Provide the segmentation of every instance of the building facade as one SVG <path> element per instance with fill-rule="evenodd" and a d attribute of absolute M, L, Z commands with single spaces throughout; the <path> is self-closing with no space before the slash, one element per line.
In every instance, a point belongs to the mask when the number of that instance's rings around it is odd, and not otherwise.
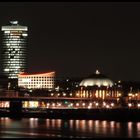
<path fill-rule="evenodd" d="M 87 98 L 91 100 L 98 101 L 96 102 L 100 103 L 99 105 L 103 107 L 103 106 L 107 107 L 105 106 L 110 107 L 106 104 L 109 104 L 111 102 L 115 103 L 119 105 L 120 99 L 122 95 L 122 88 L 117 86 L 114 82 L 105 75 L 102 74 L 97 70 L 95 73 L 88 77 L 82 80 L 80 84 L 79 85 L 78 90 L 75 92 L 75 96 L 78 98 Z"/>
<path fill-rule="evenodd" d="M 28 29 L 27 26 L 22 26 L 18 24 L 18 21 L 10 21 L 10 23 L 11 25 L 6 26 L 2 26 L 1 31 L 2 29 L 3 34 L 2 47 L 2 69 L 3 75 L 5 75 L 10 79 L 16 79 L 18 78 L 18 74 L 22 72 L 26 72 L 27 68 L 27 38 L 28 34 L 27 33 Z"/>
<path fill-rule="evenodd" d="M 47 73 L 43 73 L 35 74 L 30 74 L 22 73 L 18 75 L 18 86 L 21 87 L 28 89 L 53 89 L 55 84 L 55 72 L 51 72 Z"/>

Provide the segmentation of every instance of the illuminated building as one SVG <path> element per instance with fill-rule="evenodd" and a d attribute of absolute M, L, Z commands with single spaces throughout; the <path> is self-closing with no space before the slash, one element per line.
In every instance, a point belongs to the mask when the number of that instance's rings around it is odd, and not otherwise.
<path fill-rule="evenodd" d="M 33 103 L 34 105 L 34 107 L 38 107 L 55 108 L 62 108 L 60 109 L 67 108 L 77 108 L 75 109 L 81 108 L 85 108 L 89 109 L 96 108 L 115 108 L 120 106 L 120 99 L 122 96 L 122 89 L 116 85 L 116 87 L 114 83 L 114 82 L 104 75 L 99 73 L 99 71 L 96 71 L 96 73 L 92 75 L 87 78 L 83 79 L 77 88 L 72 92 L 55 92 L 47 94 L 46 101 L 42 102 L 35 103 L 31 102 L 31 104 L 27 101 L 28 102 L 23 102 L 23 106 L 26 108 L 27 107 L 32 108 Z M 20 75 L 19 76 L 19 86 L 23 86 L 23 84 L 25 88 L 42 88 L 40 87 L 44 85 L 38 85 L 39 83 L 35 85 L 32 83 L 31 85 L 31 83 L 35 78 L 33 74 L 32 79 L 32 81 L 29 75 L 22 74 Z M 36 79 L 35 82 L 37 82 Z"/>
<path fill-rule="evenodd" d="M 57 92 L 49 94 L 48 95 L 46 98 L 47 100 L 43 102 L 38 103 L 37 105 L 36 101 L 34 107 L 39 106 L 37 107 L 56 108 L 62 108 L 60 109 L 67 108 L 75 108 L 77 109 L 82 108 L 86 109 L 99 108 L 105 108 L 109 109 L 113 108 L 117 108 L 121 106 L 120 104 L 120 100 L 122 96 L 122 92 L 123 94 L 121 87 L 118 87 L 118 85 L 114 85 L 116 84 L 106 76 L 102 74 L 99 73 L 99 71 L 96 71 L 96 73 L 92 75 L 87 78 L 83 79 L 79 85 L 75 90 L 75 91 L 69 93 L 69 92 L 63 93 L 65 92 Z M 23 103 L 25 108 L 28 107 L 30 108 L 32 106 L 28 101 Z"/>
<path fill-rule="evenodd" d="M 106 100 L 110 99 L 111 100 L 115 100 L 113 99 L 117 100 L 120 97 L 122 93 L 121 88 L 118 87 L 113 84 L 115 83 L 106 76 L 102 74 L 97 70 L 96 73 L 86 78 L 81 81 L 80 86 L 77 92 L 76 93 L 76 97 L 85 98 L 97 99 Z"/>
<path fill-rule="evenodd" d="M 48 73 L 44 73 L 34 74 L 30 74 L 22 73 L 18 75 L 18 86 L 21 87 L 28 89 L 52 89 L 54 88 L 55 76 L 55 72 L 50 72 Z"/>
<path fill-rule="evenodd" d="M 113 85 L 113 81 L 106 77 L 105 75 L 101 74 L 100 73 L 97 69 L 96 72 L 96 73 L 85 79 L 81 81 L 80 86 L 86 86 L 84 87 L 91 86 L 96 86 L 100 87 L 103 86 L 112 87 Z"/>
<path fill-rule="evenodd" d="M 27 30 L 28 30 L 27 26 L 22 26 L 18 24 L 18 21 L 10 21 L 11 25 L 6 26 L 2 26 L 1 30 L 3 31 L 3 38 L 2 55 L 2 67 L 3 75 L 5 75 L 10 79 L 17 79 L 20 72 L 26 72 L 27 66 L 27 61 L 26 57 L 27 51 L 26 47 L 27 45 Z"/>

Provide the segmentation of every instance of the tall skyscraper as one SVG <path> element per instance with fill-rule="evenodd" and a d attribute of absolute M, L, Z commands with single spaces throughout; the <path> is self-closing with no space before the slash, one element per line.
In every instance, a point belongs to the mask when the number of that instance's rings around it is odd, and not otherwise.
<path fill-rule="evenodd" d="M 5 75 L 10 79 L 14 79 L 18 78 L 18 74 L 21 72 L 26 72 L 27 68 L 27 38 L 28 34 L 27 33 L 28 29 L 27 26 L 22 26 L 18 24 L 18 21 L 10 21 L 10 23 L 11 25 L 6 26 L 2 26 L 1 30 L 3 31 L 2 52 L 2 69 L 3 75 Z"/>

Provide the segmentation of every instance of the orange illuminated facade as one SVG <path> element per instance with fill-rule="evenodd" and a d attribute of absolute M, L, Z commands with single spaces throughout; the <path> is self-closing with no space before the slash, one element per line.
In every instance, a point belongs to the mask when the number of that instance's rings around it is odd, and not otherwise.
<path fill-rule="evenodd" d="M 79 88 L 76 92 L 76 94 L 75 92 L 76 97 L 81 98 L 88 98 L 96 100 L 106 101 L 110 101 L 113 100 L 117 102 L 119 102 L 120 99 L 122 95 L 122 88 L 117 86 L 114 82 L 105 75 L 101 74 L 97 69 L 95 73 L 90 76 L 82 80 L 79 86 Z"/>
<path fill-rule="evenodd" d="M 49 73 L 44 73 L 32 74 L 22 73 L 18 75 L 18 86 L 21 87 L 29 89 L 52 89 L 54 88 L 55 80 L 55 72 L 47 72 Z"/>

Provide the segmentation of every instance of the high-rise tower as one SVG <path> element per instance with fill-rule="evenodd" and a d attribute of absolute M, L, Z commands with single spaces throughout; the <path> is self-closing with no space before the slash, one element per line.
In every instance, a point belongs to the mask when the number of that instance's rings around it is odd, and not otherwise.
<path fill-rule="evenodd" d="M 18 74 L 21 72 L 26 72 L 27 68 L 27 38 L 28 34 L 27 33 L 28 29 L 27 26 L 22 26 L 18 24 L 18 21 L 10 21 L 10 23 L 11 25 L 6 26 L 2 26 L 1 30 L 3 31 L 2 52 L 2 69 L 3 75 L 5 75 L 10 79 L 14 79 L 18 78 Z"/>

